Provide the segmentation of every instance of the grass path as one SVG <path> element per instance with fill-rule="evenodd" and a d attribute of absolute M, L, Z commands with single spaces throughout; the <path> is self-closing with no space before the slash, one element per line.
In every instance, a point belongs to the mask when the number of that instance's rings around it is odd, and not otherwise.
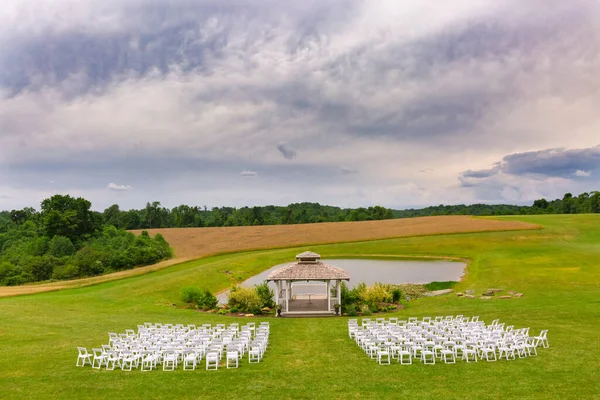
<path fill-rule="evenodd" d="M 508 217 L 542 225 L 541 230 L 461 234 L 393 239 L 357 243 L 310 246 L 325 257 L 332 255 L 444 256 L 470 259 L 469 271 L 457 289 L 473 288 L 478 291 L 493 286 L 522 291 L 526 295 L 520 299 L 483 301 L 444 296 L 410 302 L 405 310 L 393 314 L 401 317 L 461 314 L 478 315 L 487 322 L 496 318 L 519 327 L 529 326 L 534 334 L 548 328 L 551 348 L 540 350 L 540 356 L 509 362 L 424 366 L 380 366 L 367 358 L 346 335 L 347 318 L 293 319 L 270 319 L 272 326 L 271 345 L 262 364 L 248 365 L 245 361 L 239 370 L 155 372 L 150 373 L 94 370 L 75 367 L 76 345 L 91 347 L 106 342 L 108 331 L 121 331 L 147 321 L 169 323 L 242 322 L 246 320 L 205 314 L 171 307 L 170 302 L 178 302 L 181 286 L 202 285 L 218 290 L 229 285 L 228 270 L 242 279 L 294 256 L 300 248 L 223 255 L 189 262 L 148 274 L 77 289 L 0 299 L 0 391 L 6 399 L 41 398 L 220 398 L 311 398 L 433 398 L 598 399 L 600 308 L 600 216 L 577 216 Z"/>

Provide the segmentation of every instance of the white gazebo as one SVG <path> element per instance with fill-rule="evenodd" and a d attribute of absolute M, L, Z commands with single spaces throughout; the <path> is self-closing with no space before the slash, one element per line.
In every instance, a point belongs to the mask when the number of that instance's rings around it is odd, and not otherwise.
<path fill-rule="evenodd" d="M 273 281 L 276 287 L 275 303 L 281 307 L 281 315 L 321 314 L 326 315 L 335 315 L 335 304 L 341 304 L 341 291 L 340 287 L 342 281 L 349 281 L 349 275 L 342 269 L 322 262 L 319 254 L 308 251 L 297 255 L 295 263 L 280 268 L 274 271 L 268 276 L 267 281 Z M 332 290 L 335 290 L 335 296 L 331 295 Z"/>

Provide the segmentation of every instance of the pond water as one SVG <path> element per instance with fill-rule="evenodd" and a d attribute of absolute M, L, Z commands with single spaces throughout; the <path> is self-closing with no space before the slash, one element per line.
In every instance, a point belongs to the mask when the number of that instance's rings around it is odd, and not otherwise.
<path fill-rule="evenodd" d="M 436 261 L 394 260 L 367 259 L 324 259 L 323 262 L 342 268 L 350 277 L 350 281 L 346 283 L 351 288 L 362 282 L 368 285 L 378 282 L 396 284 L 414 283 L 421 284 L 436 281 L 459 281 L 463 275 L 466 264 L 459 262 Z M 272 271 L 293 262 L 277 265 L 245 281 L 240 285 L 251 287 L 264 281 Z M 294 293 L 301 294 L 305 292 L 315 292 L 315 287 L 297 284 L 294 288 Z M 227 302 L 228 291 L 216 296 L 222 304 Z M 275 286 L 271 281 L 270 287 L 275 290 Z"/>

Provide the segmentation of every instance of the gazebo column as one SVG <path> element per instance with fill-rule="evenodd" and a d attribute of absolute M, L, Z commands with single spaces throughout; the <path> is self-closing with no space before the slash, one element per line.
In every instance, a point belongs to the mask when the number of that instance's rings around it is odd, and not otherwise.
<path fill-rule="evenodd" d="M 279 304 L 280 296 L 280 281 L 279 280 L 275 281 L 275 283 L 276 288 L 275 291 L 275 295 L 276 309 Z"/>
<path fill-rule="evenodd" d="M 330 302 L 330 287 L 331 281 L 329 280 L 326 281 L 327 295 L 327 301 L 328 311 L 331 311 Z"/>
<path fill-rule="evenodd" d="M 339 304 L 340 306 L 340 314 L 341 316 L 341 280 L 337 280 L 336 283 L 337 304 Z"/>
<path fill-rule="evenodd" d="M 291 281 L 287 281 L 286 279 L 286 312 L 289 312 L 289 304 L 291 297 Z"/>

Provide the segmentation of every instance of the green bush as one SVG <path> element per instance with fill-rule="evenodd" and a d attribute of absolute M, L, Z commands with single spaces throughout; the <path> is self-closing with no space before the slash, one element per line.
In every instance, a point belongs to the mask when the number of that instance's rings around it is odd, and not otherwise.
<path fill-rule="evenodd" d="M 367 287 L 361 291 L 360 296 L 363 301 L 367 304 L 372 305 L 383 302 L 392 302 L 392 295 L 386 286 L 380 283 L 375 283 L 377 284 Z"/>
<path fill-rule="evenodd" d="M 341 294 L 341 304 L 343 305 L 347 305 L 356 303 L 359 299 L 358 296 L 360 283 L 356 288 L 350 290 L 347 285 L 346 282 L 342 281 L 340 291 L 341 291 L 340 296 Z"/>
<path fill-rule="evenodd" d="M 187 303 L 196 305 L 201 308 L 208 309 L 212 309 L 216 307 L 218 303 L 217 298 L 207 289 L 202 289 L 195 287 L 185 287 L 182 292 L 182 300 Z"/>
<path fill-rule="evenodd" d="M 365 309 L 360 313 L 364 316 L 370 316 L 372 315 L 372 311 L 369 309 L 367 308 Z"/>
<path fill-rule="evenodd" d="M 203 292 L 203 296 L 201 301 L 198 305 L 204 308 L 207 308 L 212 309 L 216 307 L 218 303 L 218 299 L 214 296 L 210 290 L 204 288 Z"/>
<path fill-rule="evenodd" d="M 401 300 L 402 296 L 402 293 L 400 289 L 398 288 L 394 288 L 392 291 L 392 302 L 397 303 Z"/>
<path fill-rule="evenodd" d="M 348 316 L 355 317 L 358 315 L 357 311 L 355 310 L 351 310 L 347 312 Z"/>
<path fill-rule="evenodd" d="M 348 313 L 348 314 L 352 311 L 357 312 L 359 309 L 356 304 L 352 303 L 352 304 L 343 305 L 342 308 L 343 313 Z"/>
<path fill-rule="evenodd" d="M 8 278 L 15 275 L 17 273 L 16 268 L 14 265 L 9 262 L 0 262 L 0 283 L 4 281 Z"/>
<path fill-rule="evenodd" d="M 182 292 L 182 300 L 187 303 L 198 304 L 199 300 L 200 302 L 203 296 L 203 292 L 202 289 L 195 287 L 185 287 Z"/>
<path fill-rule="evenodd" d="M 267 307 L 272 309 L 275 305 L 274 298 L 274 294 L 273 290 L 269 286 L 266 281 L 261 284 L 255 286 L 255 290 L 261 301 L 261 308 Z"/>
<path fill-rule="evenodd" d="M 232 313 L 237 313 L 239 311 L 238 308 L 234 307 L 231 307 L 229 311 Z"/>
<path fill-rule="evenodd" d="M 243 312 L 248 312 L 256 314 L 261 314 L 261 309 L 262 301 L 256 290 L 254 288 L 240 287 L 233 287 L 229 294 L 228 303 L 231 308 L 237 308 Z"/>
<path fill-rule="evenodd" d="M 67 264 L 63 265 L 59 265 L 55 267 L 52 275 L 52 279 L 61 280 L 65 280 L 77 278 L 79 275 L 79 269 L 76 265 L 72 264 Z"/>
<path fill-rule="evenodd" d="M 228 310 L 224 309 L 220 309 L 217 313 L 217 314 L 222 315 L 226 315 L 228 312 Z"/>

